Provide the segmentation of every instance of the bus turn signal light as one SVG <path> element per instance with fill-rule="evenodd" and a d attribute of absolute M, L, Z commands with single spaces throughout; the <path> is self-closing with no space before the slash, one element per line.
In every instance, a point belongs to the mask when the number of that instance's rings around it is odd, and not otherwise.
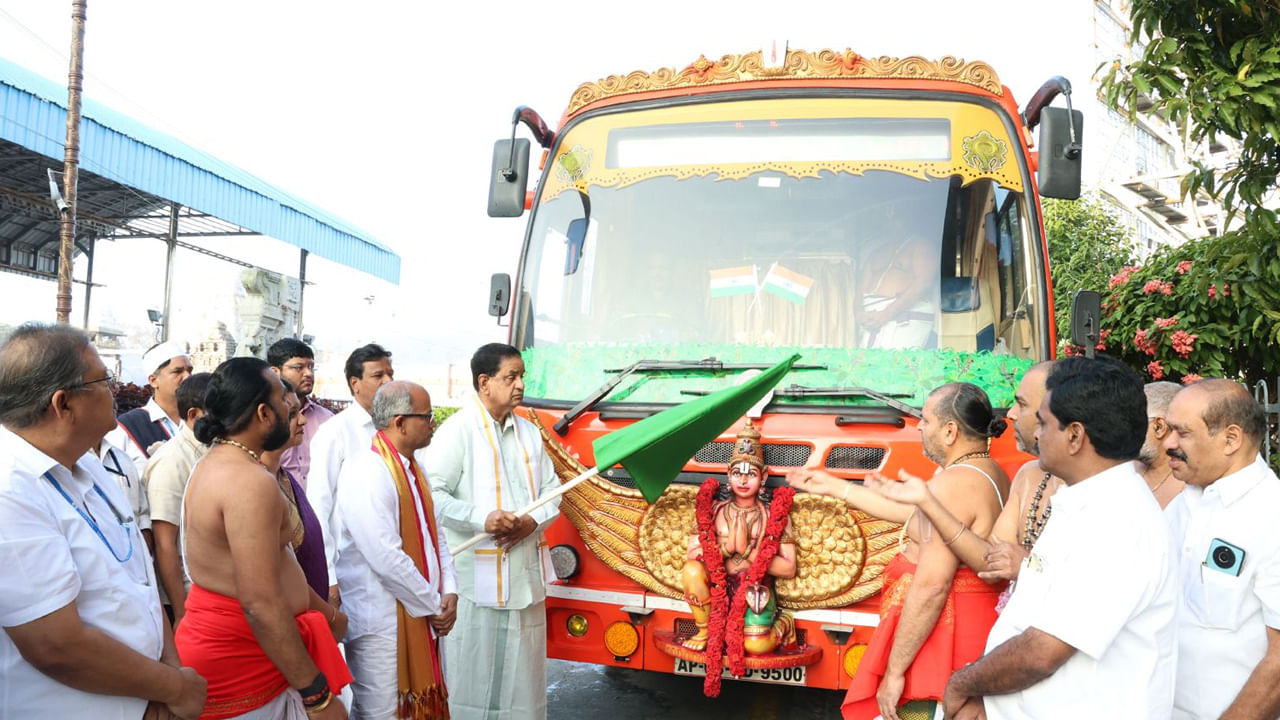
<path fill-rule="evenodd" d="M 605 633 L 604 643 L 606 648 L 615 658 L 624 659 L 635 653 L 639 645 L 639 633 L 632 624 L 622 621 L 616 621 L 608 626 Z"/>

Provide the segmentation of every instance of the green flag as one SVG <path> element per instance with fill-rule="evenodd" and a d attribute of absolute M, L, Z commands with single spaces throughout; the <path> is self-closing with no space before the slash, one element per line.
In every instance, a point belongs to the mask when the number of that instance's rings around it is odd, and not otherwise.
<path fill-rule="evenodd" d="M 800 356 L 796 353 L 761 374 L 742 383 L 671 408 L 597 439 L 593 444 L 596 467 L 603 471 L 619 463 L 629 472 L 646 500 L 652 504 L 697 451 L 729 427 L 782 379 Z"/>

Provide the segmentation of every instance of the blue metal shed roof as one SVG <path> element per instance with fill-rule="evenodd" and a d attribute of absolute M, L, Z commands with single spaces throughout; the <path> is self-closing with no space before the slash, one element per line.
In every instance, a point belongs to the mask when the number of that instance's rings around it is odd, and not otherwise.
<path fill-rule="evenodd" d="M 242 170 L 89 99 L 82 100 L 80 165 L 87 171 L 296 246 L 320 256 L 399 284 L 400 256 L 365 233 Z M 66 87 L 0 58 L 0 138 L 55 159 L 63 158 L 66 127 Z"/>

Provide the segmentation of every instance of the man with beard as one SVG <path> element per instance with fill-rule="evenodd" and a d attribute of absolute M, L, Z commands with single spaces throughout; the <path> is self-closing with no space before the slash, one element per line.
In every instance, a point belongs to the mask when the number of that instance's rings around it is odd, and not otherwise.
<path fill-rule="evenodd" d="M 871 491 L 820 470 L 805 468 L 789 472 L 787 482 L 800 489 L 839 498 L 864 512 L 904 523 L 910 541 L 885 569 L 879 624 L 852 680 L 841 711 L 847 720 L 899 719 L 899 704 L 907 700 L 906 710 L 932 712 L 943 694 L 950 672 L 979 657 L 995 617 L 1000 587 L 991 587 L 961 564 L 950 548 L 960 533 L 938 533 L 913 507 L 888 501 Z M 940 504 L 980 536 L 987 535 L 999 515 L 1009 487 L 1008 478 L 988 454 L 989 442 L 1006 428 L 1005 420 L 996 415 L 985 392 L 970 383 L 951 383 L 935 389 L 926 400 L 918 426 L 926 456 L 941 467 L 929 482 Z"/>
<path fill-rule="evenodd" d="M 1179 549 L 1182 592 L 1178 631 L 1178 662 L 1174 719 L 1275 718 L 1280 715 L 1280 527 L 1276 522 L 1276 509 L 1280 507 L 1280 481 L 1258 454 L 1268 428 L 1263 411 L 1241 384 L 1227 379 L 1207 379 L 1185 387 L 1173 399 L 1167 412 L 1171 431 L 1163 442 L 1175 478 L 1186 482 L 1186 487 L 1167 510 Z"/>
<path fill-rule="evenodd" d="M 1114 717 L 1165 720 L 1171 713 L 1173 697 L 1177 587 L 1168 529 L 1159 507 L 1132 464 L 1145 437 L 1146 411 L 1141 379 L 1130 369 L 1112 361 L 1070 358 L 1057 362 L 1046 383 L 1047 392 L 1036 413 L 1041 424 L 1035 436 L 1043 467 L 1063 479 L 1064 485 L 1054 496 L 1053 522 L 1045 528 L 1019 574 L 1018 586 L 990 632 L 985 656 L 955 673 L 948 684 L 944 704 L 947 717 L 971 717 L 984 705 L 989 720 L 1042 720 Z"/>
<path fill-rule="evenodd" d="M 181 656 L 209 680 L 208 700 L 201 718 L 320 718 L 342 720 L 347 712 L 333 697 L 350 679 L 318 597 L 313 597 L 290 547 L 302 526 L 292 518 L 276 478 L 260 463 L 261 452 L 280 448 L 290 439 L 290 412 L 281 380 L 261 359 L 242 357 L 223 362 L 210 380 L 205 399 L 205 415 L 196 422 L 196 439 L 213 446 L 192 473 L 186 493 L 183 532 L 188 573 L 192 581 L 184 618 L 174 638 Z"/>
<path fill-rule="evenodd" d="M 1039 460 L 1035 459 L 1024 464 L 1015 475 L 1007 500 L 989 536 L 979 535 L 949 512 L 934 496 L 922 479 L 903 473 L 898 482 L 877 476 L 869 477 L 864 485 L 889 499 L 919 507 L 942 537 L 956 537 L 950 548 L 967 566 L 979 570 L 979 576 L 990 583 L 1016 579 L 1022 564 L 1048 520 L 1051 512 L 1050 499 L 1063 482 L 1043 469 Z M 1035 414 L 1045 394 L 1045 382 L 1053 367 L 1053 360 L 1032 365 L 1024 374 L 1015 392 L 1015 402 L 1006 415 L 1014 430 L 1016 445 L 1020 451 L 1038 456 L 1034 435 L 1040 426 Z M 1002 606 L 1013 589 L 1010 585 L 1002 600 Z"/>
<path fill-rule="evenodd" d="M 1186 483 L 1174 476 L 1162 444 L 1171 430 L 1166 417 L 1171 400 L 1181 389 L 1180 385 L 1166 381 L 1147 383 L 1143 388 L 1147 399 L 1148 428 L 1146 437 L 1138 458 L 1138 469 L 1162 508 L 1168 510 L 1171 503 L 1184 488 Z"/>

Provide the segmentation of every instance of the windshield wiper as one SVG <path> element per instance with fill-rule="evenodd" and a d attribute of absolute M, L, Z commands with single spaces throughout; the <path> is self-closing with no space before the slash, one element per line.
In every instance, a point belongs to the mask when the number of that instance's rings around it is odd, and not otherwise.
<path fill-rule="evenodd" d="M 863 397 L 875 400 L 892 409 L 917 418 L 922 418 L 922 411 L 895 398 L 904 397 L 914 397 L 909 393 L 887 393 L 864 387 L 847 387 L 815 388 L 793 384 L 783 389 L 774 391 L 774 397 L 804 398 L 809 397 Z"/>
<path fill-rule="evenodd" d="M 569 425 L 578 417 L 593 407 L 612 392 L 624 379 L 633 374 L 642 373 L 692 371 L 715 372 L 756 369 L 764 370 L 774 366 L 770 363 L 724 363 L 712 357 L 699 360 L 678 360 L 674 361 L 642 360 L 623 368 L 605 369 L 606 373 L 617 373 L 617 375 L 570 409 L 553 427 L 554 432 L 562 436 L 566 435 Z M 826 370 L 828 366 L 809 364 L 794 364 L 791 370 Z"/>

